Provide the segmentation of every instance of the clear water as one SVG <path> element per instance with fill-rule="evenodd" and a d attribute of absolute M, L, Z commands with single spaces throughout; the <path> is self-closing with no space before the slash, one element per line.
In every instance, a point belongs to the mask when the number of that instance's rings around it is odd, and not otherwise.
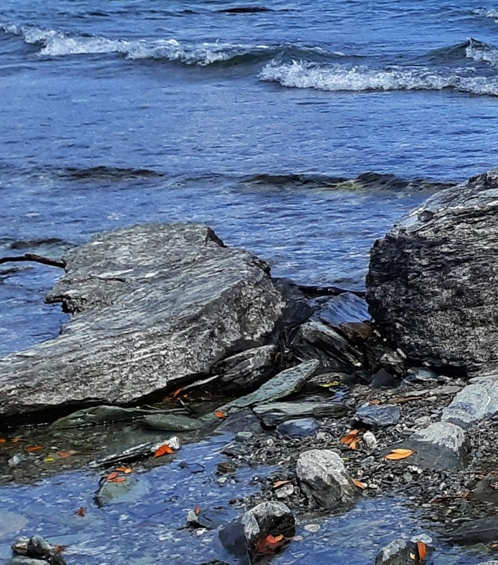
<path fill-rule="evenodd" d="M 488 0 L 453 2 L 446 0 L 290 0 L 227 2 L 216 0 L 148 0 L 4 0 L 0 7 L 0 256 L 29 251 L 57 256 L 70 244 L 81 243 L 100 230 L 147 221 L 196 221 L 210 223 L 227 243 L 249 248 L 273 263 L 274 274 L 303 282 L 362 287 L 371 242 L 425 197 L 417 193 L 329 191 L 290 181 L 293 173 L 351 177 L 370 170 L 402 176 L 457 181 L 496 166 L 498 94 L 498 6 Z M 0 268 L 0 356 L 56 335 L 64 318 L 57 307 L 43 305 L 43 297 L 59 273 L 51 268 L 25 266 L 13 273 L 8 265 Z M 53 497 L 59 486 L 49 481 L 37 487 L 12 487 L 11 499 Z M 243 5 L 270 9 L 253 13 L 225 13 L 224 9 Z M 280 183 L 253 183 L 256 175 L 284 175 Z"/>

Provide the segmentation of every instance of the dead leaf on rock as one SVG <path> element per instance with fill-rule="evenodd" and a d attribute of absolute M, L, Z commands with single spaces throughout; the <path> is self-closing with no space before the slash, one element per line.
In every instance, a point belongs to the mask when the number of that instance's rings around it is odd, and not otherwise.
<path fill-rule="evenodd" d="M 359 432 L 359 430 L 355 429 L 350 432 L 345 436 L 340 439 L 340 443 L 344 444 L 349 446 L 352 442 L 356 440 Z"/>
<path fill-rule="evenodd" d="M 174 391 L 173 396 L 172 398 L 174 399 L 180 394 L 183 389 L 183 387 L 182 387 L 178 388 L 178 389 Z"/>
<path fill-rule="evenodd" d="M 374 405 L 378 405 L 380 404 L 380 400 L 378 399 L 373 399 L 369 401 L 370 404 L 376 406 Z"/>
<path fill-rule="evenodd" d="M 409 449 L 393 449 L 390 453 L 385 456 L 386 459 L 391 460 L 399 460 L 404 459 L 414 454 L 414 451 Z"/>
<path fill-rule="evenodd" d="M 58 457 L 63 458 L 67 458 L 72 456 L 74 454 L 70 452 L 60 451 L 58 452 L 57 453 Z"/>
<path fill-rule="evenodd" d="M 34 452 L 45 449 L 43 446 L 28 446 L 27 448 L 26 446 L 26 451 L 29 452 Z"/>
<path fill-rule="evenodd" d="M 3 438 L 0 438 L 0 444 L 5 444 L 7 440 Z"/>
<path fill-rule="evenodd" d="M 421 561 L 425 559 L 427 552 L 427 547 L 425 543 L 421 541 L 417 541 L 416 543 L 418 552 L 419 560 Z"/>
<path fill-rule="evenodd" d="M 271 486 L 275 489 L 279 488 L 279 487 L 289 483 L 292 482 L 289 480 L 281 480 L 276 482 Z"/>
<path fill-rule="evenodd" d="M 226 414 L 219 410 L 218 410 L 214 412 L 214 414 L 217 418 L 222 419 L 226 418 Z"/>
<path fill-rule="evenodd" d="M 282 545 L 284 538 L 283 534 L 281 534 L 276 536 L 270 535 L 263 539 L 259 540 L 256 546 L 256 551 L 260 554 L 268 554 L 272 553 Z"/>
<path fill-rule="evenodd" d="M 156 458 L 162 456 L 166 454 L 174 454 L 174 450 L 167 444 L 165 444 L 161 446 L 154 452 L 154 457 Z"/>
<path fill-rule="evenodd" d="M 356 479 L 352 479 L 354 484 L 359 488 L 363 490 L 364 489 L 366 488 L 366 484 Z"/>
<path fill-rule="evenodd" d="M 196 515 L 199 515 L 201 511 L 200 506 L 198 505 L 196 506 L 194 511 Z"/>
<path fill-rule="evenodd" d="M 129 474 L 133 472 L 133 469 L 129 468 L 130 467 L 126 467 L 122 466 L 124 467 L 117 467 L 115 470 L 119 472 L 122 472 L 126 474 Z"/>
<path fill-rule="evenodd" d="M 106 478 L 107 481 L 110 482 L 114 479 L 118 477 L 119 475 L 119 473 L 115 471 L 116 472 L 111 472 Z"/>
<path fill-rule="evenodd" d="M 126 478 L 122 477 L 118 477 L 111 479 L 107 479 L 108 482 L 117 483 L 121 483 L 126 481 Z"/>

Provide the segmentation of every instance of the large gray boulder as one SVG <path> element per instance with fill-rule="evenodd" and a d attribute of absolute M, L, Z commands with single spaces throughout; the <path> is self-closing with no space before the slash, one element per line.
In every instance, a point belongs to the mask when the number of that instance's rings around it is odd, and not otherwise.
<path fill-rule="evenodd" d="M 471 371 L 483 366 L 498 366 L 498 301 L 495 296 L 498 280 L 498 255 L 495 250 L 498 233 L 498 168 L 433 196 L 419 208 L 408 215 L 385 237 L 375 242 L 371 252 L 370 268 L 367 278 L 367 298 L 372 316 L 378 329 L 413 360 L 428 362 L 435 366 L 452 366 Z"/>
<path fill-rule="evenodd" d="M 248 251 L 226 247 L 208 226 L 188 224 L 156 225 L 138 226 L 97 235 L 88 243 L 71 251 L 66 257 L 66 274 L 50 293 L 49 301 L 62 302 L 64 309 L 74 315 L 58 337 L 0 360 L 0 418 L 65 405 L 133 403 L 150 394 L 210 372 L 215 363 L 236 352 L 266 343 L 278 324 L 286 305 L 285 299 L 269 277 L 269 266 Z"/>

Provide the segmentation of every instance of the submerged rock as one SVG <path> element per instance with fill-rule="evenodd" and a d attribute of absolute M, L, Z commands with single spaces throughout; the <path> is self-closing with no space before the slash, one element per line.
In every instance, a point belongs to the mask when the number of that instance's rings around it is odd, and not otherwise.
<path fill-rule="evenodd" d="M 135 402 L 170 385 L 208 373 L 219 360 L 235 351 L 264 344 L 272 334 L 286 306 L 285 299 L 269 277 L 269 266 L 248 251 L 226 247 L 209 227 L 202 225 L 177 224 L 167 225 L 152 224 L 123 229 L 94 236 L 90 242 L 69 252 L 66 257 L 66 273 L 49 295 L 49 302 L 61 302 L 65 310 L 73 314 L 60 336 L 0 360 L 0 416 L 9 416 L 42 410 L 60 405 L 94 403 L 110 404 Z"/>
<path fill-rule="evenodd" d="M 340 507 L 348 505 L 355 501 L 358 495 L 358 490 L 347 472 L 340 456 L 332 450 L 319 450 L 315 449 L 301 453 L 296 464 L 296 474 L 301 488 L 309 500 L 328 510 L 334 510 Z"/>
<path fill-rule="evenodd" d="M 484 382 L 468 385 L 458 393 L 449 406 L 444 409 L 441 419 L 446 422 L 450 422 L 460 426 L 464 429 L 469 429 L 477 424 L 482 420 L 491 418 L 498 413 L 498 383 L 492 381 Z"/>
<path fill-rule="evenodd" d="M 498 226 L 498 168 L 433 196 L 403 219 L 389 234 L 375 243 L 372 249 L 367 284 L 367 300 L 376 326 L 384 336 L 401 348 L 410 359 L 424 361 L 436 366 L 450 366 L 472 371 L 482 366 L 498 366 L 498 327 L 495 322 L 498 317 L 498 303 L 495 292 L 498 268 L 498 257 L 495 251 Z"/>

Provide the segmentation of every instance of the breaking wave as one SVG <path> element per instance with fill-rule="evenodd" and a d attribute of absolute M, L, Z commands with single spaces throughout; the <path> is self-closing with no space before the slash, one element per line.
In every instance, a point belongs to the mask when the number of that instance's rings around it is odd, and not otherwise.
<path fill-rule="evenodd" d="M 427 68 L 415 68 L 393 67 L 385 69 L 373 69 L 365 66 L 321 65 L 304 61 L 294 61 L 290 63 L 281 63 L 277 61 L 271 61 L 261 72 L 259 76 L 262 81 L 276 82 L 284 87 L 321 90 L 334 92 L 347 91 L 351 92 L 374 91 L 401 91 L 420 90 L 439 91 L 447 89 L 479 95 L 498 96 L 498 79 L 493 77 L 479 76 L 470 76 L 466 69 L 456 70 L 455 72 L 433 71 Z"/>
<path fill-rule="evenodd" d="M 39 55 L 43 57 L 60 57 L 74 55 L 111 54 L 122 54 L 126 59 L 135 60 L 148 59 L 178 62 L 188 65 L 206 66 L 218 63 L 252 62 L 271 59 L 275 57 L 292 59 L 302 57 L 317 61 L 346 57 L 342 52 L 330 52 L 322 48 L 288 44 L 279 45 L 252 44 L 217 42 L 194 43 L 180 42 L 175 39 L 137 40 L 113 39 L 89 35 L 71 35 L 53 30 L 45 30 L 35 27 L 14 25 L 0 25 L 0 31 L 21 37 L 26 44 L 39 47 Z"/>

